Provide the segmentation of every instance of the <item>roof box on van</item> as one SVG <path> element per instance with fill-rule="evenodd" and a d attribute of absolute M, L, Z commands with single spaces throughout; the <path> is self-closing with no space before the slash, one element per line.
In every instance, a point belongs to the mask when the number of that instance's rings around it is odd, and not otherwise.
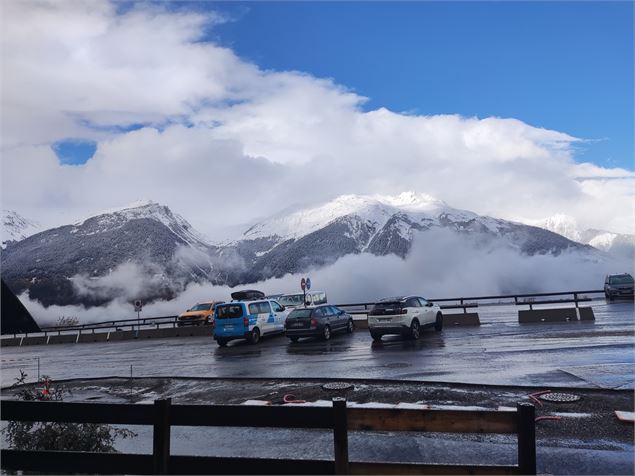
<path fill-rule="evenodd" d="M 231 293 L 232 299 L 236 301 L 247 301 L 261 299 L 265 297 L 265 295 L 263 292 L 256 290 L 241 290 L 243 291 L 238 291 Z"/>

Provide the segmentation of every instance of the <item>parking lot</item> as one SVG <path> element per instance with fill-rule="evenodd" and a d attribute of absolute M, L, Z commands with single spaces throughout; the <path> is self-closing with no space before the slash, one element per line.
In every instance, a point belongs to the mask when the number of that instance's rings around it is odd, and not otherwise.
<path fill-rule="evenodd" d="M 328 342 L 308 338 L 294 344 L 282 336 L 266 338 L 254 346 L 242 341 L 234 341 L 222 349 L 209 337 L 171 338 L 83 344 L 64 344 L 44 346 L 9 347 L 2 348 L 2 386 L 9 386 L 22 368 L 32 378 L 36 377 L 38 358 L 41 373 L 59 379 L 115 376 L 152 376 L 209 377 L 326 378 L 392 379 L 399 380 L 529 386 L 545 385 L 561 387 L 635 389 L 633 366 L 635 359 L 634 307 L 632 302 L 614 302 L 594 301 L 595 321 L 553 323 L 519 324 L 515 306 L 480 307 L 481 327 L 445 327 L 443 331 L 425 330 L 419 340 L 411 341 L 385 335 L 381 343 L 373 343 L 367 331 L 360 329 L 350 335 L 336 335 Z"/>
<path fill-rule="evenodd" d="M 515 306 L 479 307 L 481 326 L 469 327 L 445 327 L 442 332 L 427 329 L 417 341 L 385 336 L 381 342 L 374 344 L 367 329 L 333 336 L 329 342 L 309 338 L 293 344 L 283 336 L 264 338 L 256 346 L 237 340 L 222 348 L 210 337 L 196 337 L 14 347 L 2 348 L 2 386 L 7 387 L 22 368 L 34 380 L 39 359 L 40 373 L 56 379 L 88 379 L 65 383 L 71 391 L 68 401 L 89 401 L 150 403 L 157 398 L 172 397 L 176 403 L 238 403 L 258 397 L 279 405 L 284 394 L 292 393 L 312 401 L 330 398 L 321 388 L 324 379 L 353 381 L 355 392 L 347 396 L 351 402 L 423 402 L 456 408 L 494 408 L 527 400 L 527 394 L 537 388 L 575 392 L 583 397 L 579 403 L 536 408 L 540 415 L 562 414 L 562 420 L 541 422 L 537 427 L 538 472 L 553 474 L 633 474 L 632 424 L 620 423 L 612 412 L 617 409 L 629 410 L 635 385 L 635 319 L 633 302 L 593 302 L 595 321 L 519 324 Z M 351 456 L 357 460 L 447 462 L 513 464 L 516 458 L 514 438 L 500 439 L 485 434 L 468 437 L 381 434 L 361 433 L 350 436 Z M 266 442 L 275 436 L 269 429 L 181 427 L 175 429 L 171 440 L 176 454 L 233 456 L 247 435 Z M 268 457 L 284 456 L 299 450 L 298 457 L 332 458 L 331 436 L 327 433 L 305 430 L 275 430 L 276 445 L 249 446 L 242 455 Z M 117 442 L 120 452 L 149 452 L 152 440 L 149 428 L 135 427 L 138 437 Z M 124 379 L 106 379 L 115 375 Z"/>

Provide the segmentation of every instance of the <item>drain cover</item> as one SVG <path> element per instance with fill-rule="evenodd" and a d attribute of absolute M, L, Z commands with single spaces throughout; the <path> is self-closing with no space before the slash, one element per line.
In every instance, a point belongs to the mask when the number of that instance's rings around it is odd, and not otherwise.
<path fill-rule="evenodd" d="M 545 393 L 547 394 L 540 395 L 539 398 L 546 401 L 553 402 L 572 402 L 580 400 L 580 396 L 574 394 L 564 393 Z"/>
<path fill-rule="evenodd" d="M 345 382 L 330 382 L 332 383 L 327 383 L 322 386 L 323 389 L 328 390 L 345 390 L 353 388 L 353 385 Z"/>

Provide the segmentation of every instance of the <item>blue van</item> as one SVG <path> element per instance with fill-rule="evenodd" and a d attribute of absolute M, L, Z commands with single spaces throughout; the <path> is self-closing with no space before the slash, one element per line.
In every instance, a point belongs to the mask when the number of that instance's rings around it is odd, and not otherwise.
<path fill-rule="evenodd" d="M 284 325 L 288 311 L 275 300 L 263 299 L 252 301 L 234 301 L 230 303 L 221 304 L 217 306 L 214 314 L 215 320 L 214 338 L 220 346 L 225 346 L 230 340 L 241 339 L 246 339 L 252 344 L 259 342 L 261 336 L 284 333 Z"/>

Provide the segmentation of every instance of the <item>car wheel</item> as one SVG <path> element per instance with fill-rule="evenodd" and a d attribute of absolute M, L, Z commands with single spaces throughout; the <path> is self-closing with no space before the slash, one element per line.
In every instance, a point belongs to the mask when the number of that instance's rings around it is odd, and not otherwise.
<path fill-rule="evenodd" d="M 323 330 L 323 332 L 322 336 L 323 340 L 327 341 L 330 339 L 331 335 L 331 331 L 329 326 L 327 325 L 326 325 Z"/>
<path fill-rule="evenodd" d="M 296 343 L 298 342 L 299 338 L 297 337 L 290 337 L 291 342 Z"/>
<path fill-rule="evenodd" d="M 260 338 L 260 332 L 258 328 L 254 328 L 249 335 L 249 336 L 248 340 L 250 344 L 256 344 L 259 342 Z"/>
<path fill-rule="evenodd" d="M 371 336 L 374 341 L 380 341 L 382 337 L 382 334 L 378 333 L 370 332 Z"/>
<path fill-rule="evenodd" d="M 443 321 L 442 314 L 439 312 L 436 317 L 435 326 L 434 326 L 436 331 L 441 331 L 443 327 Z"/>
<path fill-rule="evenodd" d="M 410 328 L 410 337 L 415 340 L 419 338 L 420 336 L 420 326 L 418 320 L 417 321 L 416 319 L 412 321 Z"/>
<path fill-rule="evenodd" d="M 351 318 L 348 322 L 346 330 L 348 334 L 353 333 L 354 329 L 354 324 L 352 319 Z"/>
<path fill-rule="evenodd" d="M 218 339 L 217 342 L 220 347 L 225 347 L 227 345 L 228 341 L 224 339 Z"/>

